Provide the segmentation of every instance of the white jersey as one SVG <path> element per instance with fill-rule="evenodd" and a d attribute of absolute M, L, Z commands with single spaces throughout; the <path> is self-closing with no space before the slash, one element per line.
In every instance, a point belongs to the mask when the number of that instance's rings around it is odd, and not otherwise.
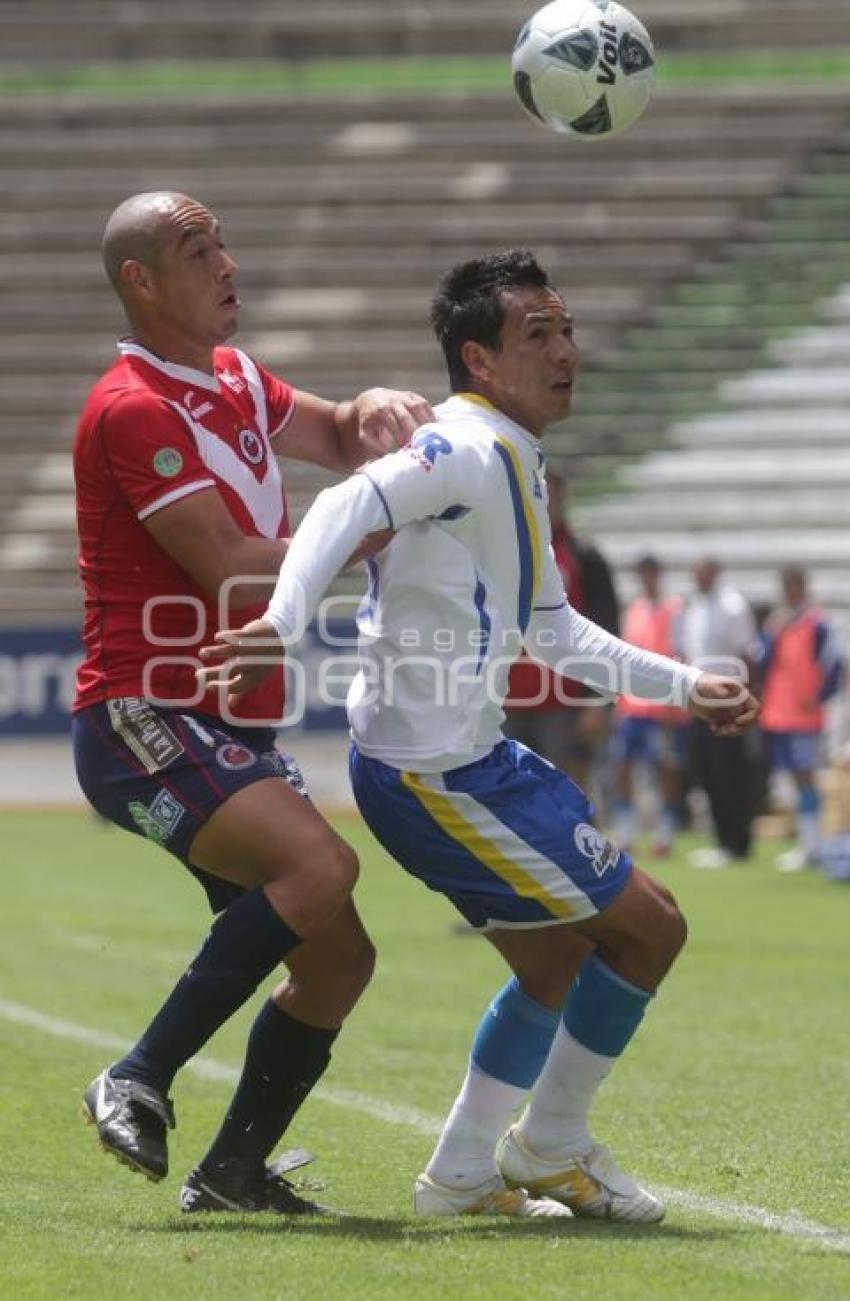
<path fill-rule="evenodd" d="M 389 545 L 369 562 L 370 586 L 358 616 L 360 669 L 349 691 L 348 710 L 353 738 L 362 753 L 404 770 L 443 771 L 480 759 L 499 743 L 509 668 L 525 643 L 530 653 L 569 676 L 612 692 L 684 704 L 698 672 L 628 645 L 571 610 L 551 551 L 542 448 L 537 440 L 478 395 L 456 395 L 437 408 L 435 421 L 419 430 L 406 448 L 369 464 L 344 483 L 323 492 L 305 518 L 291 546 L 267 615 L 285 641 L 301 636 L 327 586 L 366 533 L 389 526 L 397 532 Z"/>

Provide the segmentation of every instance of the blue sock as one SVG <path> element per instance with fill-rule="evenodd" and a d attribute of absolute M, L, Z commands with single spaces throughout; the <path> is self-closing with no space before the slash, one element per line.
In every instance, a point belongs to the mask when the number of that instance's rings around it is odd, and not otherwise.
<path fill-rule="evenodd" d="M 637 1030 L 653 994 L 630 983 L 611 969 L 602 959 L 595 955 L 584 962 L 569 993 L 564 1010 L 564 1023 L 571 1036 L 585 1047 L 600 1055 L 614 1057 L 621 1054 Z"/>
<path fill-rule="evenodd" d="M 518 978 L 514 977 L 504 987 L 489 1006 L 480 1023 L 473 1042 L 471 1059 L 474 1066 L 489 1076 L 518 1087 L 529 1088 L 535 1083 L 548 1055 L 560 1017 L 560 1011 L 549 1009 L 531 998 L 522 991 Z"/>
<path fill-rule="evenodd" d="M 240 1191 L 248 1180 L 260 1170 L 302 1103 L 329 1064 L 331 1047 L 339 1032 L 309 1025 L 290 1016 L 269 999 L 256 1017 L 249 1036 L 244 1068 L 236 1091 L 218 1135 L 200 1164 L 216 1188 L 224 1193 Z"/>
<path fill-rule="evenodd" d="M 114 1077 L 138 1080 L 166 1094 L 178 1069 L 201 1049 L 214 1032 L 251 996 L 259 984 L 301 939 L 277 914 L 260 886 L 237 899 L 214 923 L 206 941 L 134 1048 L 110 1069 Z"/>
<path fill-rule="evenodd" d="M 817 814 L 820 809 L 821 802 L 819 793 L 815 787 L 804 787 L 799 793 L 798 809 L 800 813 L 807 814 Z"/>

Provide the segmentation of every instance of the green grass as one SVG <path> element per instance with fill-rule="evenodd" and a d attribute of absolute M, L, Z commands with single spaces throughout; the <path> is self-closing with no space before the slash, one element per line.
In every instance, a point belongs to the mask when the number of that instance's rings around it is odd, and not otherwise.
<path fill-rule="evenodd" d="M 510 94 L 509 57 L 455 57 L 333 60 L 231 62 L 104 62 L 49 69 L 38 67 L 0 71 L 0 94 L 45 94 L 61 92 L 132 95 L 187 95 L 232 93 L 297 95 L 422 93 L 431 95 L 452 94 L 461 91 L 499 91 Z M 846 80 L 850 74 L 850 50 L 769 51 L 662 55 L 658 67 L 661 85 L 720 83 L 726 82 Z"/>
<path fill-rule="evenodd" d="M 646 1229 L 574 1223 L 416 1222 L 409 1215 L 410 1186 L 432 1147 L 428 1129 L 378 1118 L 361 1109 L 363 1096 L 438 1119 L 447 1109 L 463 1072 L 469 1039 L 485 1001 L 504 978 L 487 943 L 454 931 L 452 910 L 387 861 L 353 819 L 340 824 L 364 859 L 359 903 L 381 954 L 374 983 L 337 1046 L 324 1097 L 307 1101 L 290 1138 L 317 1151 L 321 1196 L 353 1215 L 342 1221 L 278 1223 L 268 1217 L 186 1220 L 174 1208 L 179 1179 L 201 1153 L 221 1115 L 228 1086 L 183 1072 L 175 1089 L 179 1126 L 172 1140 L 172 1178 L 154 1187 L 102 1156 L 75 1114 L 81 1089 L 111 1055 L 103 1048 L 9 1020 L 11 1004 L 128 1040 L 139 1030 L 201 938 L 206 923 L 200 890 L 179 867 L 151 846 L 76 814 L 8 814 L 2 818 L 4 905 L 0 919 L 0 1107 L 4 1145 L 0 1175 L 0 1256 L 8 1298 L 293 1298 L 300 1301 L 552 1298 L 688 1301 L 822 1301 L 850 1296 L 849 1255 L 735 1219 L 740 1202 L 849 1232 L 847 1013 L 850 979 L 850 890 L 812 876 L 781 877 L 770 870 L 766 848 L 753 866 L 723 873 L 694 873 L 674 857 L 657 873 L 675 890 L 691 919 L 690 944 L 631 1049 L 610 1079 L 596 1108 L 595 1129 L 646 1182 L 716 1199 L 724 1216 L 672 1204 L 665 1225 Z M 236 1066 L 252 1011 L 246 1008 L 210 1045 L 209 1056 Z"/>

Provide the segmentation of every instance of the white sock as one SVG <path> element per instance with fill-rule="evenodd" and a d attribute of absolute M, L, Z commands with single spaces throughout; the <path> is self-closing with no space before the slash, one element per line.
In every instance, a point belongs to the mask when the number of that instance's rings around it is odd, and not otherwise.
<path fill-rule="evenodd" d="M 427 1175 L 440 1184 L 459 1189 L 476 1187 L 497 1175 L 494 1153 L 498 1140 L 509 1126 L 515 1111 L 526 1097 L 528 1089 L 495 1079 L 470 1064 L 464 1083 L 450 1113 L 435 1150 L 426 1169 Z"/>
<path fill-rule="evenodd" d="M 815 857 L 819 841 L 819 812 L 807 812 L 799 811 L 797 815 L 798 839 L 801 848 L 808 859 Z"/>
<path fill-rule="evenodd" d="M 519 1130 L 531 1149 L 543 1156 L 557 1153 L 586 1155 L 594 1145 L 588 1126 L 588 1112 L 596 1093 L 617 1059 L 595 1053 L 578 1042 L 560 1022 L 550 1053 L 533 1093 L 529 1104 L 519 1123 Z"/>

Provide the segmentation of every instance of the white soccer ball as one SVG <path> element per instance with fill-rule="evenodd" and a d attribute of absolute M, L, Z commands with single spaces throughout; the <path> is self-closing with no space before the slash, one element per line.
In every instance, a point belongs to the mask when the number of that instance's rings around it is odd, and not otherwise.
<path fill-rule="evenodd" d="M 539 123 L 554 130 L 592 140 L 619 133 L 632 125 L 642 114 L 650 98 L 655 81 L 655 60 L 652 42 L 644 26 L 628 9 L 613 0 L 554 0 L 535 13 L 521 29 L 514 48 L 512 66 L 515 93 L 526 112 Z"/>

